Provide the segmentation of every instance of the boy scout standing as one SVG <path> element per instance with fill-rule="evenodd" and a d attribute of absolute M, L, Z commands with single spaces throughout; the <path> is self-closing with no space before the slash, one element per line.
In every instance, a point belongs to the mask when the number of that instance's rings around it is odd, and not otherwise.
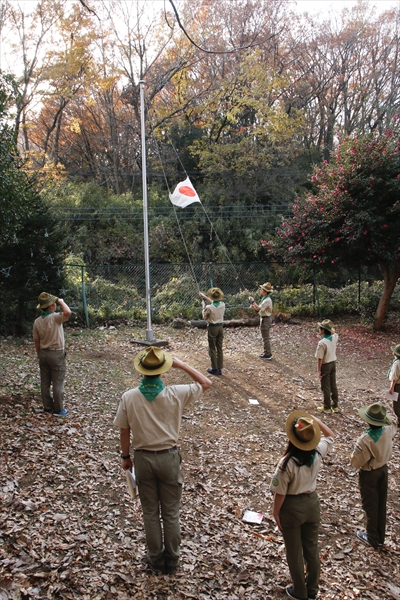
<path fill-rule="evenodd" d="M 338 335 L 335 331 L 332 322 L 327 319 L 318 324 L 321 337 L 321 339 L 318 343 L 315 355 L 317 359 L 318 376 L 321 383 L 321 389 L 323 393 L 324 402 L 323 406 L 318 407 L 318 410 L 325 413 L 338 412 L 338 392 L 336 382 L 336 348 L 338 339 Z"/>
<path fill-rule="evenodd" d="M 66 360 L 64 336 L 63 323 L 69 319 L 71 311 L 64 300 L 43 291 L 39 296 L 37 308 L 42 309 L 42 314 L 35 321 L 33 327 L 33 336 L 36 350 L 39 361 L 41 382 L 41 395 L 44 411 L 59 416 L 65 416 L 68 412 L 63 406 L 64 396 L 64 384 L 66 369 Z M 56 312 L 56 302 L 61 306 L 61 312 Z M 53 390 L 53 395 L 49 392 L 52 384 Z"/>
<path fill-rule="evenodd" d="M 217 287 L 214 287 L 209 289 L 206 295 L 201 292 L 198 293 L 202 299 L 202 314 L 207 323 L 209 354 L 211 363 L 211 367 L 207 369 L 207 372 L 214 375 L 222 375 L 223 361 L 223 321 L 225 310 L 225 304 L 222 300 L 224 295 L 221 289 Z M 211 303 L 206 305 L 205 300 Z"/>
<path fill-rule="evenodd" d="M 368 429 L 357 439 L 351 458 L 351 465 L 359 470 L 359 484 L 363 508 L 366 514 L 366 533 L 362 531 L 357 531 L 357 537 L 366 544 L 376 547 L 383 545 L 385 537 L 388 481 L 388 470 L 387 463 L 391 457 L 393 440 L 397 430 L 397 425 L 392 423 L 392 419 L 387 416 L 385 407 L 379 403 L 375 403 L 368 406 L 361 407 L 358 412 L 361 419 L 369 425 Z"/>
<path fill-rule="evenodd" d="M 268 360 L 272 360 L 272 357 L 270 341 L 270 330 L 272 322 L 272 309 L 273 307 L 270 295 L 273 289 L 270 283 L 266 281 L 260 288 L 261 295 L 265 297 L 259 306 L 250 295 L 249 300 L 251 303 L 250 308 L 259 311 L 260 319 L 260 329 L 263 341 L 264 351 L 259 357 Z"/>

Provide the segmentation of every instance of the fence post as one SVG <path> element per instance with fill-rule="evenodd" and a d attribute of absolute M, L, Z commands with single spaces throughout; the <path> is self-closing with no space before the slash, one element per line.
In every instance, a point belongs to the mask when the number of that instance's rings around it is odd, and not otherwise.
<path fill-rule="evenodd" d="M 264 262 L 263 265 L 264 275 L 264 279 L 263 279 L 266 283 L 267 279 L 267 269 L 266 262 Z"/>
<path fill-rule="evenodd" d="M 315 270 L 313 267 L 313 310 L 315 314 L 316 295 L 316 287 L 315 274 Z"/>
<path fill-rule="evenodd" d="M 89 329 L 90 325 L 89 318 L 87 307 L 87 302 L 85 289 L 84 276 L 84 268 L 85 268 L 82 264 L 81 269 L 81 284 L 82 300 L 83 308 L 85 315 L 86 325 Z"/>
<path fill-rule="evenodd" d="M 211 262 L 209 266 L 210 267 L 209 272 L 210 284 L 210 288 L 214 287 L 213 286 L 213 265 Z"/>
<path fill-rule="evenodd" d="M 361 267 L 359 264 L 358 275 L 358 310 L 360 310 L 361 300 Z"/>
<path fill-rule="evenodd" d="M 315 310 L 315 301 L 317 301 L 318 311 L 318 316 L 321 317 L 320 307 L 318 293 L 315 270 L 313 267 L 313 296 L 314 312 Z"/>

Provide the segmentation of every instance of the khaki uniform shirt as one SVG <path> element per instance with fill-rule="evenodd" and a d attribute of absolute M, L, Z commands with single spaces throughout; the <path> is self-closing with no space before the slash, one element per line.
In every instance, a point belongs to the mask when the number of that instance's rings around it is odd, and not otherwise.
<path fill-rule="evenodd" d="M 392 441 L 397 431 L 397 423 L 383 427 L 382 435 L 375 443 L 367 431 L 362 434 L 357 440 L 351 458 L 351 465 L 362 470 L 369 471 L 379 468 L 387 464 L 392 454 Z"/>
<path fill-rule="evenodd" d="M 165 387 L 150 403 L 137 388 L 130 390 L 123 394 L 114 422 L 115 426 L 125 429 L 131 429 L 133 436 L 133 445 L 135 449 L 160 450 L 169 449 L 177 444 L 179 436 L 183 410 L 191 401 L 199 399 L 203 393 L 203 389 L 200 383 L 195 383 L 184 385 L 173 385 Z"/>
<path fill-rule="evenodd" d="M 327 454 L 333 442 L 333 437 L 322 437 L 320 442 L 317 447 L 315 457 L 311 466 L 300 466 L 292 457 L 288 462 L 284 471 L 280 471 L 280 467 L 283 462 L 283 457 L 279 462 L 271 482 L 270 489 L 273 493 L 277 493 L 283 495 L 296 495 L 304 493 L 310 493 L 315 492 L 317 476 L 321 466 L 323 457 Z"/>
<path fill-rule="evenodd" d="M 323 337 L 318 343 L 315 355 L 316 359 L 322 359 L 322 363 L 324 364 L 336 361 L 336 347 L 338 339 L 338 335 L 336 332 L 332 337 L 332 342 L 327 338 Z"/>
<path fill-rule="evenodd" d="M 260 318 L 263 317 L 267 317 L 272 315 L 272 307 L 273 307 L 272 303 L 272 299 L 268 296 L 263 299 L 263 300 L 259 306 L 260 306 L 260 308 L 259 312 Z"/>
<path fill-rule="evenodd" d="M 400 358 L 399 360 L 395 360 L 392 365 L 389 374 L 389 379 L 391 382 L 394 381 L 396 385 L 400 383 Z"/>
<path fill-rule="evenodd" d="M 57 350 L 64 349 L 65 344 L 64 337 L 64 328 L 63 330 L 64 315 L 62 311 L 57 313 L 52 313 L 43 318 L 40 316 L 34 321 L 33 330 L 33 336 L 34 340 L 40 340 L 40 348 L 42 349 Z"/>
<path fill-rule="evenodd" d="M 208 305 L 202 310 L 203 317 L 209 324 L 213 324 L 222 323 L 224 315 L 225 309 L 225 303 L 220 301 L 218 307 L 213 304 Z"/>

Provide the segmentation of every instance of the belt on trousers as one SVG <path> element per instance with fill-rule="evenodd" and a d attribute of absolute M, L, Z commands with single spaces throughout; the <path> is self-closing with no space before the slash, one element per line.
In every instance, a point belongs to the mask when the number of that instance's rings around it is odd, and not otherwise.
<path fill-rule="evenodd" d="M 42 350 L 51 351 L 64 351 L 64 348 L 53 349 L 51 348 L 41 348 Z"/>
<path fill-rule="evenodd" d="M 209 322 L 208 327 L 216 326 L 220 326 L 223 324 L 221 323 L 210 323 Z"/>
<path fill-rule="evenodd" d="M 272 315 L 268 315 L 264 316 L 261 316 L 261 319 L 270 318 L 271 316 Z"/>
<path fill-rule="evenodd" d="M 155 451 L 143 449 L 136 449 L 135 452 L 139 452 L 155 454 L 160 454 L 169 453 L 173 452 L 177 450 L 177 446 L 176 445 L 168 449 L 158 450 Z"/>

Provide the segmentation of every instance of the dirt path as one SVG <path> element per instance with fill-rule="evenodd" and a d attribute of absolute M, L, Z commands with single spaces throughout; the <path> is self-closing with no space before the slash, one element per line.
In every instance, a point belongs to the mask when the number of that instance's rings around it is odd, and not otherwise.
<path fill-rule="evenodd" d="M 41 412 L 38 369 L 30 341 L 0 340 L 0 442 L 3 467 L 0 478 L 0 598 L 150 599 L 257 600 L 285 598 L 284 589 L 289 580 L 282 540 L 270 515 L 271 497 L 268 489 L 273 469 L 287 441 L 283 432 L 286 416 L 293 408 L 303 408 L 314 413 L 322 398 L 317 386 L 314 353 L 318 337 L 314 321 L 291 326 L 277 325 L 272 329 L 273 362 L 259 361 L 260 337 L 258 329 L 225 330 L 225 370 L 197 405 L 189 407 L 182 424 L 181 445 L 183 460 L 184 490 L 182 506 L 182 566 L 175 576 L 154 576 L 143 567 L 144 536 L 139 503 L 130 500 L 120 467 L 118 433 L 111 425 L 122 393 L 139 382 L 131 363 L 139 347 L 130 341 L 144 333 L 131 327 L 88 331 L 67 330 L 69 368 L 66 394 L 69 416 L 58 420 Z M 320 475 L 318 489 L 322 505 L 321 548 L 321 598 L 338 600 L 356 598 L 400 598 L 399 447 L 397 438 L 391 467 L 386 548 L 381 553 L 360 545 L 354 534 L 364 524 L 357 484 L 357 475 L 348 464 L 355 438 L 364 430 L 356 408 L 382 398 L 387 386 L 386 373 L 391 360 L 389 347 L 400 340 L 400 325 L 393 326 L 384 333 L 374 334 L 365 326 L 343 322 L 337 324 L 340 337 L 338 375 L 341 413 L 324 417 L 336 433 L 335 446 Z M 169 350 L 203 371 L 209 365 L 205 331 L 189 329 L 180 331 L 157 327 L 154 334 L 170 341 Z M 264 513 L 262 525 L 246 525 L 241 519 L 246 508 Z M 167 383 L 182 381 L 181 373 L 173 370 L 164 377 Z M 259 405 L 249 405 L 249 398 L 257 398 Z"/>

